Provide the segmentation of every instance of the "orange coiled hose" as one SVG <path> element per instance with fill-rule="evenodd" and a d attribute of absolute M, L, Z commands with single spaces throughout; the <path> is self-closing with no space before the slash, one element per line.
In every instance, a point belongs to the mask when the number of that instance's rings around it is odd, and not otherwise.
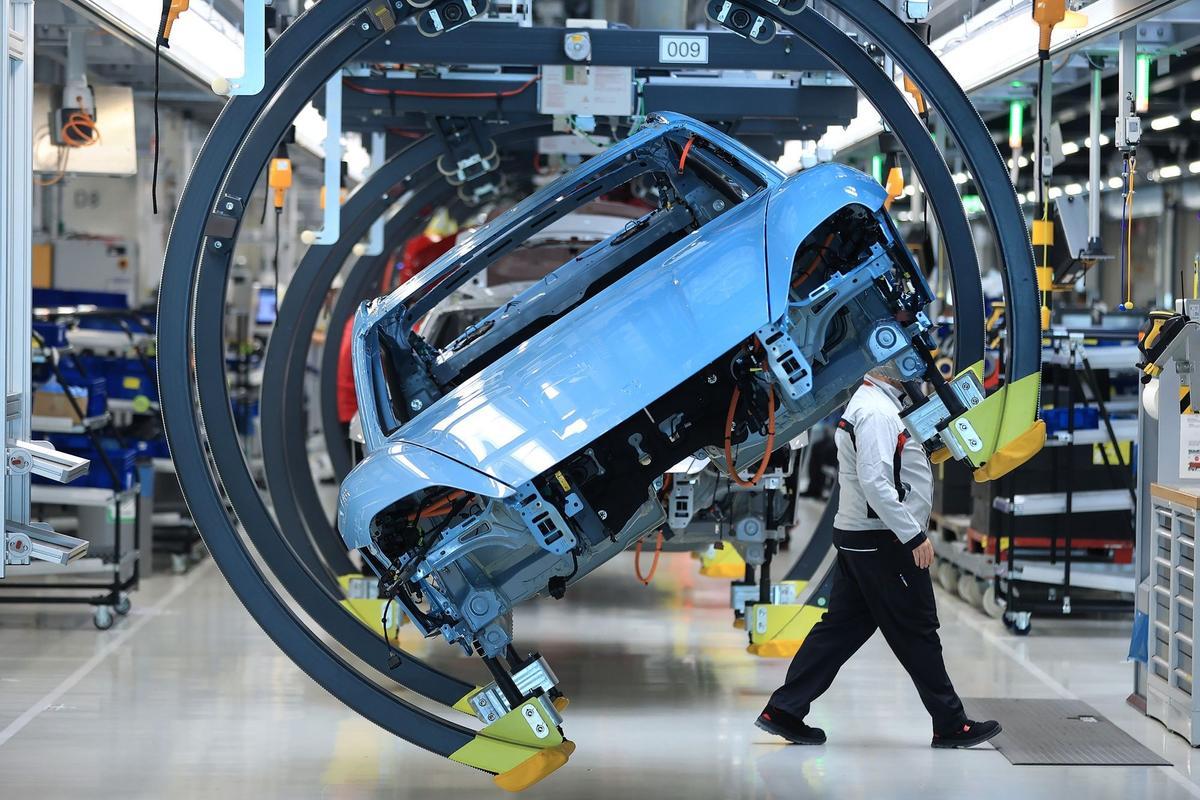
<path fill-rule="evenodd" d="M 745 487 L 750 487 L 756 485 L 764 475 L 774 448 L 775 424 L 775 397 L 773 385 L 768 387 L 768 431 L 766 441 L 766 447 L 760 464 L 752 478 L 748 481 L 744 481 L 739 475 L 733 458 L 731 442 L 733 423 L 740 397 L 740 387 L 735 387 L 732 394 L 725 429 L 724 454 L 730 479 L 738 485 Z"/>

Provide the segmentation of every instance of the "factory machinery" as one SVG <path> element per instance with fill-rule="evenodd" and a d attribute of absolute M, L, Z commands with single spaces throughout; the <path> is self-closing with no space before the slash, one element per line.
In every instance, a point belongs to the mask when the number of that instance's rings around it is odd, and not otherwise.
<path fill-rule="evenodd" d="M 905 413 L 908 429 L 939 458 L 960 459 L 983 481 L 1001 477 L 1041 449 L 1045 430 L 1037 418 L 1040 371 L 1039 300 L 1028 232 L 1005 166 L 969 100 L 915 31 L 881 4 L 834 0 L 824 5 L 862 32 L 855 39 L 803 1 L 710 2 L 709 17 L 729 33 L 527 28 L 490 23 L 487 3 L 464 0 L 321 0 L 285 30 L 239 82 L 199 156 L 174 221 L 161 284 L 158 342 L 160 395 L 179 480 L 204 541 L 243 604 L 290 658 L 340 700 L 396 737 L 490 774 L 501 788 L 520 791 L 564 765 L 575 747 L 564 733 L 565 691 L 543 657 L 519 650 L 510 623 L 526 599 L 563 595 L 599 563 L 668 527 L 691 485 L 692 498 L 787 472 L 790 442 L 845 400 L 868 368 L 887 361 L 930 386 Z M 376 169 L 343 204 L 329 203 L 281 305 L 264 366 L 261 432 L 270 506 L 247 468 L 230 408 L 221 321 L 239 233 L 250 198 L 298 111 L 315 97 L 331 125 L 326 157 L 335 159 L 341 125 L 370 133 L 379 146 Z M 817 88 L 803 74 L 839 71 L 875 105 L 899 140 L 941 231 L 955 299 L 955 360 L 948 379 L 939 371 L 928 329 L 929 287 L 890 223 L 888 191 L 854 169 L 828 164 L 787 178 L 771 164 L 772 120 L 739 130 L 737 95 L 674 76 L 670 59 L 687 37 L 702 39 L 709 69 L 768 69 L 797 76 L 745 88 L 782 100 L 779 125 Z M 625 185 L 644 201 L 644 214 L 437 349 L 412 329 L 425 315 L 496 260 L 555 220 Z M 328 286 L 348 262 L 322 371 L 334 366 L 343 322 L 358 308 L 351 336 L 366 458 L 352 470 L 336 424 L 324 426 L 342 483 L 336 533 L 315 501 L 303 445 L 302 357 Z M 527 177 L 534 142 L 557 127 L 610 146 L 461 240 L 454 249 L 388 296 L 376 298 L 386 250 L 418 232 L 430 207 L 484 202 Z M 984 313 L 976 254 L 955 184 L 925 125 L 874 51 L 879 51 L 944 123 L 976 179 L 1000 255 L 1008 304 L 1003 381 L 990 394 L 983 390 Z M 436 670 L 364 625 L 345 606 L 346 545 L 365 556 L 383 593 L 418 629 L 482 658 L 494 681 L 480 687 Z M 545 104 L 553 72 L 628 67 L 629 106 L 589 119 Z M 748 628 L 769 622 L 776 634 L 802 640 L 806 606 L 747 605 Z M 485 75 L 413 74 L 394 65 L 440 64 L 463 53 L 498 68 Z M 326 163 L 334 194 L 340 165 Z"/>

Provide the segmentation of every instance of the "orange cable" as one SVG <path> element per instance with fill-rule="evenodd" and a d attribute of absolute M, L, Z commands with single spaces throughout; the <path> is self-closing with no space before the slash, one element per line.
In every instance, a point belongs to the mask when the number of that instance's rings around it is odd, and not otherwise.
<path fill-rule="evenodd" d="M 644 585 L 649 585 L 653 578 L 658 567 L 662 550 L 664 539 L 661 529 L 657 535 L 657 539 L 653 559 L 647 574 L 643 575 L 641 568 L 640 559 L 642 551 L 643 540 L 639 540 L 635 547 L 635 574 L 638 580 Z"/>
<path fill-rule="evenodd" d="M 695 135 L 691 135 L 683 148 L 678 166 L 678 174 L 682 175 L 684 172 L 686 161 L 695 141 Z"/>
<path fill-rule="evenodd" d="M 740 387 L 735 387 L 733 392 L 727 417 L 726 430 L 724 444 L 724 451 L 729 477 L 736 484 L 745 487 L 750 487 L 756 485 L 764 475 L 773 451 L 775 431 L 775 397 L 773 384 L 768 388 L 768 432 L 766 440 L 766 447 L 760 464 L 753 477 L 748 481 L 742 480 L 738 473 L 732 454 L 731 442 L 733 422 L 740 396 Z"/>

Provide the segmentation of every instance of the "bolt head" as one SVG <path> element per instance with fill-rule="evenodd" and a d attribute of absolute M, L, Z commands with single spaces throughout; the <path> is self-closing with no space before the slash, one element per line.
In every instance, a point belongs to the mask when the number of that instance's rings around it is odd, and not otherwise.
<path fill-rule="evenodd" d="M 602 520 L 606 520 L 608 516 L 605 510 L 602 509 L 597 512 L 597 516 Z"/>
<path fill-rule="evenodd" d="M 223 243 L 219 240 L 215 241 L 214 240 L 213 247 L 216 249 L 220 249 L 223 247 Z"/>
<path fill-rule="evenodd" d="M 725 209 L 726 205 L 725 200 L 717 198 L 713 203 L 713 208 L 717 211 L 721 211 Z"/>
<path fill-rule="evenodd" d="M 361 29 L 364 31 L 368 31 L 370 30 L 370 26 L 368 22 L 365 22 L 361 23 Z"/>
<path fill-rule="evenodd" d="M 226 202 L 225 205 L 225 209 L 229 211 L 233 211 L 235 207 L 233 202 Z"/>
<path fill-rule="evenodd" d="M 410 408 L 414 411 L 419 411 L 423 408 L 423 404 L 421 400 L 417 399 L 413 399 L 410 403 Z"/>

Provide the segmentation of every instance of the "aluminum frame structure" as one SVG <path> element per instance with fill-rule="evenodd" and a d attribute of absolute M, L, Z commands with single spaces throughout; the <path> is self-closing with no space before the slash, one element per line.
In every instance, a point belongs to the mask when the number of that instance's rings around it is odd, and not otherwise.
<path fill-rule="evenodd" d="M 262 505 L 240 452 L 225 383 L 221 323 L 226 281 L 245 203 L 280 137 L 299 109 L 328 78 L 416 10 L 402 3 L 324 0 L 303 15 L 268 48 L 264 92 L 230 100 L 199 157 L 180 204 L 164 266 L 160 299 L 159 349 L 161 361 L 182 366 L 159 374 L 168 437 L 188 504 L 212 554 L 242 602 L 283 651 L 329 692 L 384 729 L 431 751 L 494 774 L 504 788 L 523 788 L 564 764 L 574 746 L 563 738 L 552 713 L 545 705 L 528 701 L 478 732 L 411 704 L 393 691 L 396 682 L 439 703 L 465 712 L 474 687 L 433 670 L 407 653 L 393 653 L 383 670 L 395 683 L 361 671 L 342 650 L 331 645 L 320 631 L 311 629 L 292 604 L 313 578 L 260 551 L 261 563 L 240 536 L 258 529 L 281 535 Z M 933 55 L 900 20 L 880 4 L 833 0 L 828 4 L 851 19 L 907 71 L 948 124 L 977 180 L 1001 249 L 1009 304 L 1007 385 L 1036 376 L 1041 360 L 1032 254 L 1021 213 L 997 149 L 965 95 Z M 952 186 L 948 169 L 897 88 L 859 46 L 810 7 L 791 17 L 768 1 L 742 3 L 797 33 L 830 57 L 888 118 L 927 187 Z M 982 357 L 983 313 L 976 260 L 958 194 L 936 196 L 929 194 L 949 247 L 956 224 L 962 233 L 960 261 L 952 258 L 958 303 L 958 358 L 967 368 Z M 1000 398 L 1002 422 L 995 422 L 997 446 L 1034 420 L 1037 411 L 1013 402 L 1013 422 L 1002 413 L 1010 406 Z M 226 513 L 222 488 L 235 508 L 239 525 Z M 273 588 L 268 569 L 292 598 Z M 332 617 L 313 618 L 323 630 Z"/>

